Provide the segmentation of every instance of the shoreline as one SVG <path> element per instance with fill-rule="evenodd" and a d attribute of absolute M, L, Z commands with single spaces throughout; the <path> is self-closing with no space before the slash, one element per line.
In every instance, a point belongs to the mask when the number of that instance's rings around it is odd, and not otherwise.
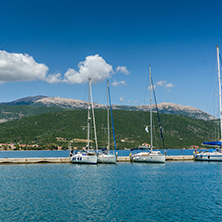
<path fill-rule="evenodd" d="M 0 153 L 2 151 L 71 151 L 68 149 L 63 149 L 65 150 L 61 149 L 62 150 L 55 149 L 51 150 L 53 149 L 30 149 L 26 150 L 22 149 L 17 150 L 13 149 L 8 149 L 6 150 L 0 149 Z M 165 151 L 170 150 L 194 150 L 194 148 L 181 148 L 183 149 L 179 148 L 167 148 L 165 149 L 155 149 L 158 150 L 167 150 Z M 202 150 L 209 149 L 209 147 L 207 148 L 198 148 L 198 150 Z M 118 153 L 118 150 L 122 150 L 129 151 L 132 149 L 118 149 L 117 151 Z M 79 149 L 75 149 L 76 151 Z M 111 150 L 109 151 L 113 151 L 115 150 Z M 80 148 L 79 150 L 81 150 Z"/>

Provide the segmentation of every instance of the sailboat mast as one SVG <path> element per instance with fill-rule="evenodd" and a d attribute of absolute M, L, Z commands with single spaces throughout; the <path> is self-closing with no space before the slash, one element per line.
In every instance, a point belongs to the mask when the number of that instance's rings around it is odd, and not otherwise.
<path fill-rule="evenodd" d="M 107 126 L 108 130 L 107 128 L 108 138 L 108 147 L 107 148 L 109 153 L 110 147 L 110 132 L 109 117 L 109 83 L 107 79 Z"/>
<path fill-rule="evenodd" d="M 150 127 L 151 139 L 151 152 L 153 149 L 153 133 L 152 129 L 153 131 L 152 126 L 152 86 L 153 88 L 152 83 L 151 70 L 151 66 L 149 66 L 149 73 L 150 87 L 150 125 L 151 129 Z"/>
<path fill-rule="evenodd" d="M 90 115 L 90 98 L 91 84 L 91 80 L 93 79 L 89 78 L 88 94 L 88 111 L 87 126 L 87 139 L 88 143 L 87 148 L 89 152 L 89 145 L 90 131 L 90 118 L 91 120 Z"/>
<path fill-rule="evenodd" d="M 217 44 L 217 60 L 218 68 L 217 72 L 218 70 L 218 74 L 219 90 L 219 96 L 220 112 L 220 122 L 221 138 L 221 143 L 222 141 L 222 111 L 221 96 L 221 83 L 220 70 L 220 66 L 219 51 L 219 47 Z"/>
<path fill-rule="evenodd" d="M 108 89 L 109 103 L 109 107 L 111 119 L 112 127 L 113 137 L 114 143 L 115 153 L 117 156 L 116 142 L 115 135 L 114 124 L 112 110 L 112 105 L 110 93 L 109 84 L 108 85 Z"/>
<path fill-rule="evenodd" d="M 95 117 L 94 108 L 93 101 L 92 90 L 90 86 L 91 101 L 92 111 L 93 121 L 94 133 L 96 148 L 97 153 L 98 151 L 98 146 L 97 135 L 96 128 Z"/>

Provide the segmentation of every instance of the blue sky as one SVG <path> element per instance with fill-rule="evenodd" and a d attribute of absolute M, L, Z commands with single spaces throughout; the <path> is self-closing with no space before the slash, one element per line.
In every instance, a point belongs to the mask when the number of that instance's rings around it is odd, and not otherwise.
<path fill-rule="evenodd" d="M 211 104 L 211 99 L 216 93 L 216 45 L 220 43 L 222 52 L 222 24 L 221 1 L 191 0 L 146 1 L 118 0 L 109 1 L 105 0 L 74 0 L 70 1 L 46 0 L 30 1 L 24 0 L 1 1 L 0 26 L 0 102 L 10 101 L 28 96 L 42 95 L 87 100 L 87 86 L 86 79 L 87 75 L 92 75 L 94 79 L 93 90 L 94 101 L 100 103 L 106 103 L 106 78 L 110 80 L 112 104 L 139 105 L 144 104 L 144 96 L 148 78 L 148 66 L 152 65 L 152 74 L 155 85 L 158 102 L 170 102 L 197 107 L 205 111 L 214 113 L 208 104 Z"/>

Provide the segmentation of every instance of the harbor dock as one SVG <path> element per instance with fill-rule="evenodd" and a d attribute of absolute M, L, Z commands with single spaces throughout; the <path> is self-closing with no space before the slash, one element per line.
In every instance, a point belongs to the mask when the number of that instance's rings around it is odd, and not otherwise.
<path fill-rule="evenodd" d="M 32 164 L 49 163 L 71 163 L 71 161 L 69 157 L 40 157 L 36 158 L 0 158 L 0 164 Z M 192 161 L 194 160 L 193 155 L 176 155 L 172 156 L 166 156 L 166 161 Z M 130 162 L 130 157 L 128 156 L 118 156 L 117 161 L 118 162 Z"/>
<path fill-rule="evenodd" d="M 0 158 L 0 164 L 29 164 L 46 163 L 71 163 L 70 158 L 68 157 L 40 157 L 36 158 Z"/>

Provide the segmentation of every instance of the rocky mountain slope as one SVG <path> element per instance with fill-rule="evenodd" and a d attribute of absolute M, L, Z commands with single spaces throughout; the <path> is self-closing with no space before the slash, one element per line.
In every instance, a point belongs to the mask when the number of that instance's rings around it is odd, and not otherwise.
<path fill-rule="evenodd" d="M 159 104 L 158 105 L 158 109 L 160 113 L 167 114 L 182 115 L 187 116 L 198 119 L 209 120 L 215 119 L 215 117 L 197 108 L 189 106 L 185 106 L 172 103 L 161 103 Z M 37 100 L 35 100 L 33 105 L 38 106 L 45 106 L 50 107 L 52 106 L 64 108 L 83 109 L 87 109 L 87 102 L 78 100 L 70 99 L 65 99 L 58 97 L 44 97 L 46 98 L 41 98 Z M 141 106 L 128 106 L 112 105 L 113 110 L 114 109 L 124 110 L 141 111 L 147 111 L 151 110 L 149 105 Z M 99 108 L 103 109 L 107 106 L 95 103 L 94 104 L 94 108 Z M 157 107 L 153 104 L 152 108 L 155 112 Z"/>
<path fill-rule="evenodd" d="M 215 117 L 197 108 L 189 106 L 180 105 L 173 103 L 162 103 L 158 104 L 158 109 L 160 113 L 167 114 L 171 114 L 188 116 L 193 118 L 207 120 L 211 120 L 215 119 Z M 137 106 L 139 110 L 147 111 L 151 108 L 148 106 Z M 153 105 L 153 109 L 156 110 L 155 105 Z"/>
<path fill-rule="evenodd" d="M 58 97 L 35 96 L 33 97 L 27 97 L 16 100 L 11 102 L 5 103 L 1 103 L 0 118 L 0 122 L 3 115 L 4 117 L 4 121 L 11 120 L 13 115 L 13 119 L 20 118 L 32 115 L 36 115 L 34 113 L 29 115 L 26 110 L 26 115 L 21 116 L 21 112 L 23 115 L 23 109 L 21 105 L 25 105 L 27 111 L 27 106 L 35 108 L 38 108 L 38 112 L 42 113 L 45 111 L 40 112 L 41 108 L 50 108 L 50 112 L 52 112 L 54 107 L 58 112 L 57 108 L 64 109 L 87 109 L 87 102 L 79 100 L 71 99 L 66 99 Z M 181 115 L 204 120 L 211 120 L 215 119 L 215 117 L 197 108 L 189 106 L 185 106 L 172 103 L 158 103 L 158 109 L 160 113 L 166 114 Z M 141 106 L 114 105 L 113 105 L 112 104 L 112 108 L 118 110 L 142 111 L 149 111 L 150 108 L 149 105 Z M 94 109 L 105 109 L 106 105 L 99 104 L 94 102 Z M 11 108 L 9 107 L 18 106 L 19 104 L 19 109 Z M 154 104 L 152 108 L 155 113 L 156 109 Z M 10 113 L 10 118 L 7 118 L 7 112 Z M 6 113 L 5 111 L 7 106 L 7 111 Z"/>

